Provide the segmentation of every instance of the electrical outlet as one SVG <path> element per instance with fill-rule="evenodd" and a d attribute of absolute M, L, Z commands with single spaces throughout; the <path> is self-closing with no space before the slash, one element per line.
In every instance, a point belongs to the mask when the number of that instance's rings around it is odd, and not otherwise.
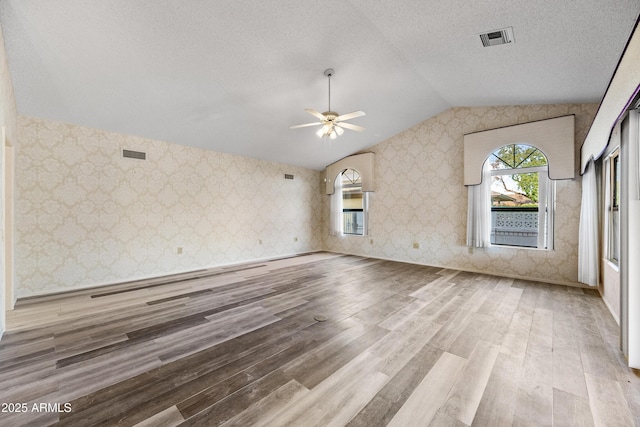
<path fill-rule="evenodd" d="M 418 242 L 414 242 L 413 244 L 413 248 L 415 249 L 419 249 L 420 246 Z"/>
<path fill-rule="evenodd" d="M 177 250 L 177 254 L 183 254 L 183 247 L 178 247 Z"/>

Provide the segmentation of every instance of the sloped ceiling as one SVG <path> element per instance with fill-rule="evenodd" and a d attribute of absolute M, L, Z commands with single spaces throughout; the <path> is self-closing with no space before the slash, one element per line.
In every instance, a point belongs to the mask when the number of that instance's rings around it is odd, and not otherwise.
<path fill-rule="evenodd" d="M 479 1 L 377 0 L 274 1 L 94 0 L 2 0 L 0 14 L 19 113 L 113 131 L 317 169 L 351 153 L 365 149 L 448 108 L 456 106 L 597 102 L 601 99 L 640 11 L 638 0 L 583 0 L 551 2 L 544 0 Z M 330 107 L 341 114 L 361 109 L 368 114 L 351 122 L 367 128 L 362 134 L 350 131 L 334 141 L 324 142 L 315 135 L 316 127 L 290 130 L 288 126 L 315 121 L 303 109 L 327 110 L 327 80 L 322 71 L 334 67 Z M 512 26 L 516 42 L 506 45 L 483 48 L 478 33 Z"/>

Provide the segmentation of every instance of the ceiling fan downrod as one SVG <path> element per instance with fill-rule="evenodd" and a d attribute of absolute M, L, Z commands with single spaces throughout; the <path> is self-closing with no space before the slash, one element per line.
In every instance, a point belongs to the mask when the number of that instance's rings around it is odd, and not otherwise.
<path fill-rule="evenodd" d="M 324 71 L 324 75 L 328 77 L 328 111 L 331 111 L 331 78 L 335 71 L 331 68 L 329 68 Z"/>

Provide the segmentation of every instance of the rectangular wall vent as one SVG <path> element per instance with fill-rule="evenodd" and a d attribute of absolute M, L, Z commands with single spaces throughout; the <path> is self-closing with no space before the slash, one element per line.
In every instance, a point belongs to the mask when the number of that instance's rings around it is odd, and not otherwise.
<path fill-rule="evenodd" d="M 514 40 L 512 27 L 508 27 L 503 29 L 491 31 L 492 32 L 483 33 L 479 35 L 481 40 L 484 47 L 495 46 L 499 45 L 512 43 Z"/>
<path fill-rule="evenodd" d="M 123 150 L 123 157 L 128 158 L 138 159 L 142 160 L 146 160 L 146 153 L 142 152 L 135 151 L 129 150 Z"/>
<path fill-rule="evenodd" d="M 294 179 L 294 175 L 292 174 L 285 174 L 284 177 L 286 179 L 292 180 Z"/>

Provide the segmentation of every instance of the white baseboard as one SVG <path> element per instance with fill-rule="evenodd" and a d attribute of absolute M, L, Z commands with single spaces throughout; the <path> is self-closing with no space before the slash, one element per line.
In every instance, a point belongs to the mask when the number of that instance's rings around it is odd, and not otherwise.
<path fill-rule="evenodd" d="M 618 316 L 617 316 L 612 308 L 606 299 L 607 298 L 602 297 L 602 292 L 601 294 L 599 289 L 598 289 L 601 296 L 601 298 L 604 302 L 605 305 L 618 326 L 620 326 L 620 321 Z"/>
<path fill-rule="evenodd" d="M 158 275 L 137 276 L 129 278 L 125 280 L 116 282 L 108 281 L 79 286 L 71 288 L 59 288 L 53 289 L 40 293 L 36 293 L 14 298 L 13 307 L 19 300 L 58 295 L 79 291 L 84 291 L 133 282 L 147 280 L 161 279 L 162 277 L 189 273 L 198 270 L 203 270 L 228 267 L 254 263 L 265 262 L 270 261 L 319 252 L 327 252 L 322 250 L 312 250 L 297 253 L 283 254 L 271 257 L 255 258 L 224 264 L 218 264 L 190 269 L 168 272 Z"/>
<path fill-rule="evenodd" d="M 527 276 L 512 275 L 508 274 L 489 271 L 476 270 L 444 265 L 423 263 L 406 260 L 359 254 L 327 250 L 326 252 L 348 255 L 358 256 L 368 258 L 412 264 L 452 270 L 456 270 L 465 272 L 489 275 L 494 276 L 536 282 L 573 287 L 585 289 L 597 289 L 597 287 L 589 286 L 578 282 L 574 282 L 531 277 Z"/>

